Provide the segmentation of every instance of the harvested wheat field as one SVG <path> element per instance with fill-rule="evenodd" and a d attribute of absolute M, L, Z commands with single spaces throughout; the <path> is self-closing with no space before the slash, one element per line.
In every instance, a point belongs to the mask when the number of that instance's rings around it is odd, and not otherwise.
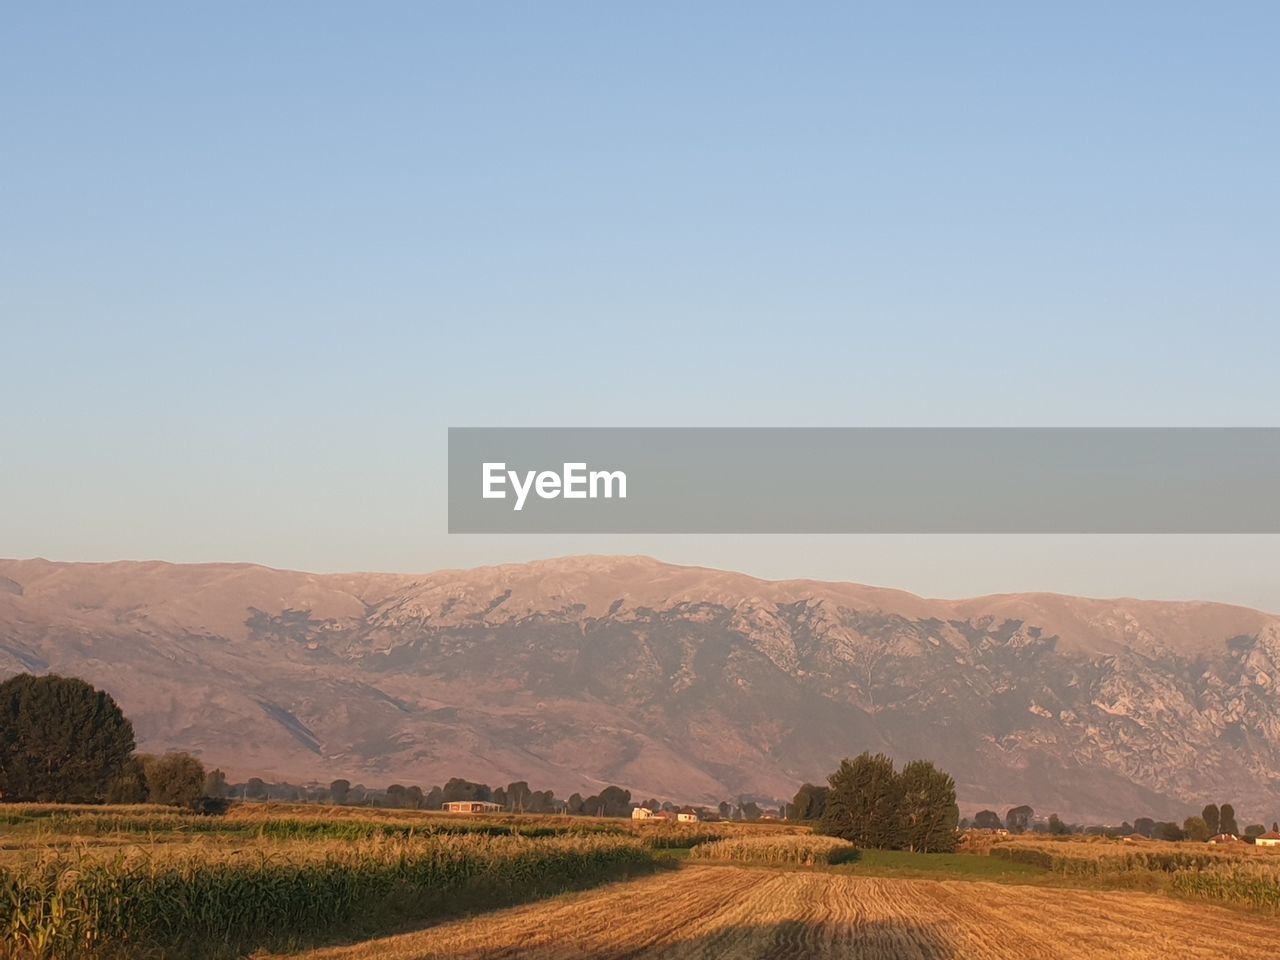
<path fill-rule="evenodd" d="M 736 867 L 690 866 L 677 871 L 434 927 L 423 931 L 296 955 L 295 960 L 467 960 L 589 958 L 709 958 L 839 957 L 860 960 L 919 960 L 1008 958 L 1180 958 L 1184 960 L 1270 960 L 1280 948 L 1280 923 L 1224 909 L 1145 894 L 963 882 L 860 878 L 826 873 L 782 872 Z"/>

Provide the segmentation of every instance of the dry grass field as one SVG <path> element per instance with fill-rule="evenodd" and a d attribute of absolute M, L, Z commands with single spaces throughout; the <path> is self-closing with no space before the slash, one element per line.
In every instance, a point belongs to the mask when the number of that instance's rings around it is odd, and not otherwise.
<path fill-rule="evenodd" d="M 636 960 L 843 958 L 850 960 L 1089 960 L 1098 956 L 1126 960 L 1269 960 L 1276 956 L 1280 926 L 1272 920 L 1141 893 L 997 885 L 981 882 L 901 880 L 854 877 L 829 873 L 692 865 L 677 871 L 350 946 L 292 955 L 291 960 Z"/>
<path fill-rule="evenodd" d="M 1041 868 L 1070 881 L 1109 883 L 1233 903 L 1270 912 L 1280 911 L 1280 849 L 1241 844 L 1217 845 L 1152 841 L 1130 841 L 1097 837 L 1073 837 L 1054 839 L 1025 836 L 999 841 L 990 847 L 987 855 L 1007 861 Z"/>
<path fill-rule="evenodd" d="M 691 850 L 690 860 L 727 861 L 778 866 L 810 866 L 836 864 L 855 858 L 858 852 L 856 845 L 832 837 L 808 835 L 783 836 L 729 837 L 699 844 Z"/>

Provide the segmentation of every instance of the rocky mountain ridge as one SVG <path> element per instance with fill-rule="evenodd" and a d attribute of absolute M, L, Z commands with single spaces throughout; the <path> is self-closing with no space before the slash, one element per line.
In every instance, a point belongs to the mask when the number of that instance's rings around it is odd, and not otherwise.
<path fill-rule="evenodd" d="M 1089 599 L 1030 593 L 945 602 L 876 587 L 812 581 L 764 581 L 732 573 L 625 557 L 578 557 L 415 576 L 384 574 L 317 575 L 238 564 L 0 562 L 0 673 L 51 670 L 85 677 L 111 691 L 134 720 L 146 749 L 189 748 L 236 774 L 430 784 L 456 774 L 495 783 L 524 779 L 562 794 L 616 782 L 646 796 L 708 802 L 740 794 L 786 798 L 802 780 L 819 779 L 841 756 L 869 749 L 935 760 L 956 776 L 965 809 L 1023 803 L 1085 821 L 1184 814 L 1209 801 L 1232 800 L 1243 814 L 1274 820 L 1280 809 L 1280 616 L 1223 604 Z"/>

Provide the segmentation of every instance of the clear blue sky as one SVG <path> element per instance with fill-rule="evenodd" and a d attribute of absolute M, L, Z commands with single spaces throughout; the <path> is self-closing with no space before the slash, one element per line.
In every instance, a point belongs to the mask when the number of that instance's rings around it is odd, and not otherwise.
<path fill-rule="evenodd" d="M 642 553 L 763 573 L 870 580 L 939 595 L 1018 589 L 1219 597 L 1280 609 L 1276 538 L 1034 541 L 1028 538 L 449 538 L 444 531 L 444 428 L 480 424 L 977 424 L 1279 425 L 1280 269 L 1280 5 L 1265 3 L 614 4 L 13 4 L 0 21 L 0 404 L 0 555 L 90 558 L 238 559 L 313 569 L 428 569 L 586 550 Z"/>

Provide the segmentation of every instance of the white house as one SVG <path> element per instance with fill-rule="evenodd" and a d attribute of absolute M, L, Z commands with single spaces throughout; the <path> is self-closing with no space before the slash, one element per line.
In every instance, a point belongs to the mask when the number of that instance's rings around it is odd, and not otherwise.
<path fill-rule="evenodd" d="M 444 804 L 443 809 L 450 813 L 494 813 L 502 811 L 503 807 L 499 804 L 485 801 L 452 801 Z"/>
<path fill-rule="evenodd" d="M 635 807 L 631 813 L 631 818 L 634 820 L 645 820 L 654 818 L 654 812 L 645 807 Z"/>
<path fill-rule="evenodd" d="M 1280 833 L 1273 830 L 1259 836 L 1255 840 L 1256 846 L 1271 847 L 1280 847 Z"/>

